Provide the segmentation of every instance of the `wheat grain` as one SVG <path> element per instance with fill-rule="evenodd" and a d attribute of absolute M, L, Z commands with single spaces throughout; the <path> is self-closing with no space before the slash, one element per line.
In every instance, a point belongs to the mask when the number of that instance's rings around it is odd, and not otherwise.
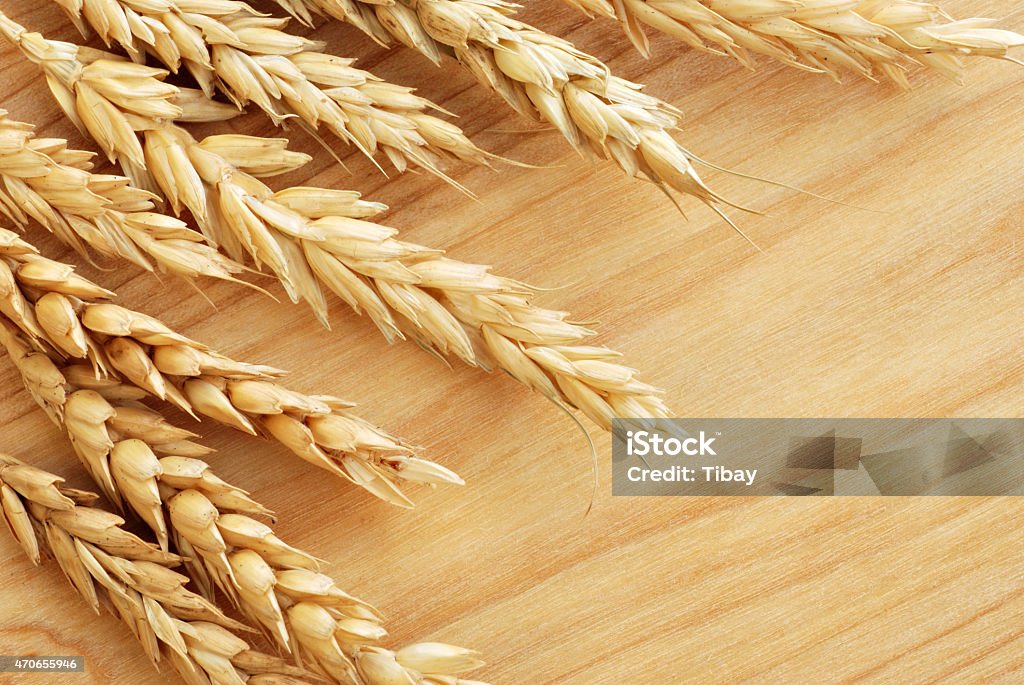
<path fill-rule="evenodd" d="M 155 665 L 169 661 L 187 683 L 194 685 L 237 685 L 248 682 L 293 685 L 316 680 L 316 676 L 281 659 L 255 650 L 238 634 L 247 628 L 224 615 L 213 603 L 185 588 L 187 578 L 170 569 L 180 563 L 180 558 L 146 542 L 122 528 L 123 519 L 91 505 L 96 495 L 64 487 L 62 478 L 0 454 L 0 492 L 4 517 L 9 529 L 34 564 L 41 563 L 41 542 L 49 550 L 74 588 L 97 613 L 102 605 L 127 625 Z"/>
<path fill-rule="evenodd" d="M 210 97 L 219 88 L 240 107 L 255 102 L 277 125 L 295 117 L 313 131 L 322 126 L 372 158 L 380 150 L 401 173 L 410 163 L 442 176 L 440 163 L 447 158 L 487 165 L 492 157 L 473 144 L 458 127 L 428 113 L 443 110 L 426 99 L 413 94 L 412 89 L 392 84 L 353 66 L 354 61 L 325 53 L 322 43 L 286 33 L 287 20 L 264 16 L 243 2 L 220 0 L 181 3 L 177 0 L 150 0 L 144 4 L 127 0 L 54 0 L 83 28 L 90 25 L 108 45 L 118 43 L 140 62 L 149 51 L 175 73 L 184 65 Z"/>
<path fill-rule="evenodd" d="M 355 483 L 387 501 L 404 506 L 412 505 L 394 483 L 399 480 L 435 483 L 463 483 L 459 477 L 443 467 L 415 456 L 412 447 L 350 412 L 351 404 L 334 396 L 301 394 L 287 388 L 277 379 L 283 372 L 264 366 L 235 361 L 172 330 L 153 317 L 107 302 L 112 293 L 75 274 L 72 266 L 40 257 L 30 244 L 0 228 L 0 335 L 27 383 L 43 377 L 44 384 L 29 389 L 67 429 L 77 454 L 112 500 L 118 498 L 107 461 L 112 444 L 105 427 L 108 419 L 129 436 L 156 423 L 152 416 L 114 410 L 102 394 L 110 379 L 119 380 L 193 415 L 202 415 L 250 434 L 265 434 L 286 446 L 303 459 Z M 76 371 L 73 384 L 56 369 L 48 367 L 43 350 L 52 349 L 54 356 L 88 364 L 89 371 Z M 175 444 L 191 434 L 170 428 L 166 442 Z"/>
<path fill-rule="evenodd" d="M 260 160 L 267 141 L 236 136 L 208 138 L 199 144 L 180 126 L 154 121 L 145 129 L 145 150 L 153 179 L 167 194 L 172 204 L 189 207 L 194 213 L 218 207 L 207 214 L 207 236 L 235 256 L 246 251 L 257 264 L 268 264 L 292 293 L 301 293 L 326 323 L 326 304 L 320 285 L 325 285 L 357 311 L 367 313 L 389 341 L 407 335 L 442 354 L 453 354 L 471 365 L 490 366 L 493 361 L 517 380 L 561 406 L 579 409 L 606 430 L 614 417 L 664 417 L 670 414 L 655 388 L 638 380 L 633 370 L 612 361 L 620 355 L 610 350 L 582 344 L 593 332 L 568 320 L 567 314 L 533 305 L 531 289 L 519 282 L 490 274 L 487 267 L 446 258 L 441 251 L 395 239 L 396 231 L 364 221 L 383 209 L 382 205 L 361 201 L 355 193 L 314 188 L 291 188 L 275 193 L 245 171 Z M 118 74 L 124 67 L 137 74 L 135 64 L 110 62 L 81 65 L 72 47 L 23 32 L 15 34 L 31 55 L 52 55 L 40 60 L 53 82 L 66 73 L 88 73 L 110 93 L 127 92 L 129 79 Z M 95 90 L 71 78 L 56 86 L 74 102 L 96 100 Z M 130 149 L 111 134 L 103 147 Z M 114 101 L 103 100 L 108 111 L 118 111 Z"/>
<path fill-rule="evenodd" d="M 634 45 L 646 56 L 650 49 L 643 24 L 675 37 L 693 48 L 730 55 L 750 67 L 749 53 L 759 53 L 801 69 L 829 74 L 837 78 L 841 70 L 849 70 L 871 79 L 883 76 L 908 88 L 907 69 L 914 65 L 929 67 L 955 80 L 962 81 L 964 56 L 980 56 L 1008 59 L 1010 49 L 1024 46 L 1024 36 L 996 27 L 996 20 L 974 18 L 955 21 L 932 3 L 903 0 L 761 0 L 739 2 L 698 0 L 564 0 L 590 12 L 618 18 Z"/>
<path fill-rule="evenodd" d="M 398 41 L 416 49 L 436 63 L 449 52 L 482 84 L 498 93 L 518 113 L 554 126 L 576 150 L 612 160 L 629 176 L 649 180 L 665 191 L 691 195 L 717 210 L 724 200 L 705 185 L 692 165 L 693 158 L 669 133 L 679 125 L 680 112 L 669 104 L 641 92 L 642 86 L 613 75 L 607 65 L 561 38 L 543 32 L 514 18 L 516 5 L 500 0 L 419 0 L 380 2 L 373 0 L 277 0 L 283 8 L 294 12 L 297 7 L 354 24 L 381 42 Z"/>
<path fill-rule="evenodd" d="M 153 212 L 153 195 L 130 185 L 126 177 L 90 173 L 90 153 L 67 148 L 65 140 L 35 138 L 32 125 L 12 120 L 0 109 L 0 212 L 20 227 L 24 227 L 33 219 L 82 254 L 87 246 L 104 255 L 125 259 L 149 271 L 155 267 L 188 278 L 206 276 L 240 282 L 234 275 L 242 270 L 241 266 L 206 244 L 202 236 L 191 230 L 180 220 Z"/>

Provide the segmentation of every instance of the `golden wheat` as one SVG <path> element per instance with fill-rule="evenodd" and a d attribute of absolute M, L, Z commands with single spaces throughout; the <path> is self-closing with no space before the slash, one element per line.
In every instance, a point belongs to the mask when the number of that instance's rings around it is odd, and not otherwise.
<path fill-rule="evenodd" d="M 233 274 L 241 272 L 242 266 L 223 256 L 205 242 L 204 238 L 178 219 L 153 212 L 153 195 L 132 186 L 126 177 L 90 173 L 92 153 L 71 149 L 63 139 L 35 138 L 32 125 L 10 119 L 0 108 L 0 212 L 21 228 L 33 219 L 82 254 L 87 246 L 104 255 L 125 259 L 149 271 L 158 268 L 188 278 L 204 276 L 237 281 Z"/>
<path fill-rule="evenodd" d="M 650 51 L 643 24 L 666 33 L 695 48 L 729 55 L 750 67 L 750 52 L 762 54 L 801 69 L 830 74 L 836 78 L 844 68 L 871 79 L 882 76 L 908 88 L 907 68 L 916 65 L 931 68 L 959 82 L 963 74 L 963 56 L 980 56 L 1007 59 L 1010 49 L 1024 46 L 1024 36 L 995 27 L 997 20 L 974 18 L 955 21 L 933 3 L 904 0 L 746 0 L 739 2 L 692 0 L 564 0 L 570 4 L 595 14 L 617 17 L 635 46 L 646 55 Z"/>
<path fill-rule="evenodd" d="M 394 483 L 401 480 L 437 483 L 463 483 L 456 473 L 414 455 L 412 447 L 350 412 L 352 404 L 333 396 L 302 394 L 287 388 L 277 379 L 283 372 L 268 367 L 232 360 L 172 330 L 155 318 L 105 301 L 114 294 L 75 274 L 72 266 L 40 257 L 32 246 L 10 232 L 0 228 L 0 335 L 27 383 L 41 377 L 47 380 L 32 393 L 68 431 L 76 452 L 107 494 L 117 498 L 108 463 L 111 441 L 105 426 L 108 419 L 129 433 L 153 422 L 154 417 L 120 418 L 101 392 L 111 379 L 119 379 L 141 391 L 196 416 L 201 415 L 252 435 L 267 434 L 303 459 L 348 480 L 393 503 L 412 506 Z M 77 369 L 71 379 L 46 365 L 46 349 L 52 349 L 55 360 L 70 359 Z M 168 442 L 174 443 L 188 436 L 170 431 Z"/>
<path fill-rule="evenodd" d="M 612 350 L 582 344 L 593 332 L 569 320 L 567 314 L 534 306 L 530 288 L 514 280 L 493 275 L 486 267 L 445 258 L 441 251 L 394 239 L 395 230 L 363 221 L 384 207 L 359 200 L 355 193 L 314 188 L 291 188 L 275 193 L 247 172 L 255 165 L 266 164 L 269 141 L 239 136 L 210 137 L 198 144 L 183 127 L 153 119 L 144 127 L 145 159 L 151 163 L 148 172 L 173 205 L 187 207 L 204 221 L 206 235 L 236 258 L 247 253 L 258 264 L 268 264 L 292 293 L 301 293 L 325 323 L 326 306 L 321 283 L 358 311 L 367 313 L 389 341 L 406 335 L 443 354 L 452 354 L 473 365 L 497 365 L 517 380 L 563 407 L 580 409 L 601 427 L 610 429 L 612 417 L 664 417 L 670 415 L 656 388 L 638 380 L 634 371 L 613 361 L 620 355 Z M 101 60 L 83 65 L 72 44 L 47 41 L 41 35 L 13 29 L 12 33 L 26 52 L 42 65 L 67 111 L 106 111 L 104 120 L 85 124 L 103 138 L 100 145 L 125 159 L 138 142 L 129 122 L 139 118 L 116 98 L 104 99 L 106 93 L 126 93 L 133 88 L 173 96 L 173 87 L 161 90 L 155 74 L 131 63 Z M 118 115 L 125 121 L 127 140 L 104 124 Z M 281 143 L 270 158 L 287 167 L 287 152 Z"/>
<path fill-rule="evenodd" d="M 717 211 L 724 200 L 705 185 L 692 165 L 693 158 L 669 133 L 679 125 L 680 112 L 669 104 L 641 92 L 642 86 L 613 75 L 607 65 L 563 39 L 539 30 L 514 18 L 516 5 L 500 0 L 417 0 L 413 2 L 377 2 L 373 0 L 276 0 L 285 9 L 304 19 L 312 12 L 349 22 L 381 42 L 400 41 L 438 63 L 443 54 L 452 54 L 482 84 L 498 93 L 520 114 L 553 125 L 577 151 L 590 151 L 599 157 L 613 160 L 627 175 L 651 181 L 667 193 L 671 191 L 692 195 Z"/>
<path fill-rule="evenodd" d="M 5 321 L 0 323 L 0 335 L 33 397 L 68 435 L 86 469 L 114 501 L 135 513 L 154 531 L 161 550 L 167 551 L 171 540 L 203 596 L 212 601 L 219 588 L 246 617 L 301 666 L 335 682 L 383 685 L 393 681 L 358 675 L 362 660 L 378 661 L 389 653 L 409 682 L 460 682 L 451 675 L 482 665 L 473 651 L 440 643 L 420 643 L 392 652 L 378 644 L 386 635 L 380 615 L 372 607 L 341 590 L 332 578 L 320 572 L 320 560 L 281 541 L 270 528 L 253 517 L 271 514 L 243 490 L 222 480 L 200 458 L 209 450 L 189 439 L 195 435 L 170 425 L 158 413 L 136 402 L 144 396 L 136 387 L 109 376 L 97 382 L 90 368 L 69 364 L 62 368 L 52 359 L 31 349 L 28 338 Z M 81 378 L 89 389 L 75 389 L 75 378 Z M 420 658 L 402 657 L 412 652 Z"/>
<path fill-rule="evenodd" d="M 109 45 L 119 43 L 136 61 L 143 61 L 148 51 L 174 72 L 185 66 L 210 97 L 218 88 L 240 107 L 254 102 L 277 124 L 297 119 L 313 132 L 322 126 L 373 159 L 380 150 L 400 173 L 411 163 L 443 177 L 440 167 L 443 158 L 487 165 L 492 157 L 473 144 L 458 127 L 428 113 L 443 110 L 426 99 L 413 94 L 412 89 L 392 84 L 353 66 L 353 61 L 323 52 L 323 43 L 284 32 L 288 20 L 264 16 L 245 3 L 232 0 L 189 0 L 148 0 L 145 4 L 126 0 L 56 0 L 84 31 L 87 24 Z"/>
<path fill-rule="evenodd" d="M 356 665 L 373 654 L 395 654 L 377 644 L 385 635 L 380 616 L 372 607 L 342 591 L 330 577 L 319 572 L 320 560 L 279 540 L 270 528 L 252 517 L 271 513 L 239 488 L 219 479 L 199 457 L 208 450 L 188 439 L 195 436 L 168 424 L 159 414 L 137 403 L 137 388 L 109 377 L 97 382 L 90 369 L 79 365 L 60 367 L 50 358 L 32 350 L 25 335 L 5 322 L 0 326 L 6 347 L 36 401 L 64 428 L 84 465 L 111 498 L 135 512 L 153 530 L 163 551 L 172 539 L 190 574 L 206 598 L 213 600 L 215 587 L 220 589 L 255 626 L 263 630 L 284 652 L 293 654 L 299 664 L 338 683 L 361 682 Z M 448 645 L 427 642 L 403 649 L 421 655 L 420 659 L 396 657 L 409 682 L 434 682 L 422 678 L 449 679 L 451 674 L 481 665 L 472 651 Z M 94 389 L 74 390 L 73 378 L 81 378 Z M 367 685 L 392 682 L 364 676 Z"/>
<path fill-rule="evenodd" d="M 147 516 L 166 508 L 168 524 L 160 529 L 164 536 L 169 528 L 177 549 L 191 560 L 186 563 L 209 597 L 218 587 L 253 625 L 261 629 L 282 652 L 294 654 L 297 663 L 336 682 L 360 682 L 356 665 L 366 651 L 380 649 L 380 642 L 386 635 L 379 612 L 339 588 L 333 578 L 321 573 L 318 559 L 281 541 L 268 526 L 252 517 L 267 512 L 240 490 L 217 478 L 203 461 L 182 457 L 158 458 L 143 439 L 117 442 L 111 453 L 110 464 L 120 491 L 133 509 Z M 424 678 L 441 679 L 482 664 L 473 652 L 449 645 L 429 643 L 405 647 L 406 653 L 415 651 L 425 657 L 417 663 L 403 658 L 399 649 L 397 661 L 407 682 L 421 683 Z M 366 677 L 368 684 L 395 682 Z"/>
<path fill-rule="evenodd" d="M 95 495 L 63 486 L 64 479 L 0 453 L 0 492 L 4 518 L 10 531 L 34 564 L 41 563 L 43 547 L 50 552 L 76 591 L 98 613 L 102 604 L 127 625 L 155 665 L 169 661 L 189 685 L 236 685 L 248 681 L 295 685 L 311 681 L 315 676 L 276 657 L 256 651 L 239 634 L 248 628 L 225 616 L 215 605 L 185 587 L 188 578 L 170 569 L 181 559 L 124 530 L 122 518 L 92 506 Z"/>
<path fill-rule="evenodd" d="M 41 560 L 37 529 L 69 580 L 95 611 L 103 604 L 129 625 L 156 666 L 166 657 L 188 683 L 240 683 L 262 674 L 258 681 L 285 685 L 319 679 L 359 685 L 390 685 L 395 682 L 474 685 L 453 675 L 482 666 L 475 652 L 443 643 L 416 643 L 392 652 L 376 643 L 385 635 L 379 614 L 370 606 L 339 589 L 332 578 L 318 571 L 316 559 L 281 542 L 268 527 L 238 511 L 266 513 L 242 491 L 219 480 L 202 461 L 180 457 L 157 458 L 143 440 L 129 439 L 115 444 L 110 463 L 130 505 L 139 513 L 148 513 L 154 499 L 158 508 L 163 496 L 179 551 L 190 556 L 180 557 L 124 531 L 122 518 L 89 506 L 96 496 L 64 487 L 62 478 L 0 453 L 0 502 L 9 529 L 34 564 Z M 237 634 L 249 628 L 225 616 L 212 602 L 212 587 L 205 598 L 184 587 L 188 579 L 170 569 L 184 562 L 191 571 L 201 568 L 215 576 L 217 585 L 256 627 L 265 631 L 283 652 L 293 654 L 297 667 L 255 650 Z"/>

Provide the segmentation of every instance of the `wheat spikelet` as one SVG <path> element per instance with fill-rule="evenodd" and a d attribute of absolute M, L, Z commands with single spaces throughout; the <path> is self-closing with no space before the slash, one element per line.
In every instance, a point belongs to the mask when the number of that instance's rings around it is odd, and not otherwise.
<path fill-rule="evenodd" d="M 201 415 L 244 432 L 270 436 L 307 461 L 355 483 L 387 501 L 404 506 L 411 506 L 394 481 L 463 483 L 459 477 L 447 469 L 415 456 L 410 446 L 350 412 L 351 404 L 334 396 L 301 394 L 281 385 L 277 369 L 232 360 L 172 330 L 155 318 L 106 302 L 113 294 L 75 274 L 72 266 L 40 257 L 31 245 L 0 228 L 0 335 L 28 384 L 35 378 L 46 378 L 43 388 L 29 388 L 68 431 L 76 452 L 112 500 L 117 498 L 107 462 L 111 445 L 105 422 L 113 419 L 115 429 L 130 432 L 156 420 L 151 416 L 119 418 L 102 394 L 113 378 L 196 416 Z M 59 362 L 65 358 L 77 368 L 71 378 L 46 366 L 45 349 Z M 168 442 L 175 443 L 190 436 L 186 431 L 168 429 Z"/>
<path fill-rule="evenodd" d="M 146 51 L 155 55 L 173 72 L 184 66 L 211 96 L 218 87 L 240 107 L 255 102 L 277 125 L 295 116 L 311 130 L 323 127 L 372 158 L 381 150 L 400 173 L 411 163 L 441 176 L 440 162 L 447 158 L 487 165 L 492 157 L 475 146 L 459 128 L 428 113 L 432 110 L 443 111 L 431 102 L 412 93 L 412 89 L 394 85 L 352 66 L 353 60 L 324 53 L 323 44 L 284 32 L 288 20 L 266 17 L 244 3 L 231 0 L 207 0 L 183 3 L 178 0 L 149 0 L 142 4 L 131 0 L 55 0 L 82 28 L 89 24 L 107 44 L 120 43 L 136 61 L 144 59 Z"/>
<path fill-rule="evenodd" d="M 32 219 L 83 254 L 87 245 L 103 255 L 123 258 L 151 272 L 155 267 L 188 278 L 207 276 L 233 281 L 242 267 L 207 245 L 201 235 L 191 230 L 180 220 L 153 212 L 153 195 L 130 186 L 128 178 L 90 173 L 90 153 L 66 148 L 65 140 L 36 138 L 31 125 L 13 120 L 0 108 L 0 212 L 22 228 Z"/>
<path fill-rule="evenodd" d="M 1008 50 L 1024 45 L 1024 36 L 995 27 L 996 20 L 974 18 L 955 21 L 932 3 L 903 0 L 619 0 L 564 0 L 591 13 L 617 17 L 635 46 L 646 55 L 650 51 L 643 25 L 662 31 L 694 48 L 730 55 L 750 67 L 750 52 L 762 54 L 801 69 L 830 74 L 837 78 L 841 70 L 849 70 L 869 78 L 884 76 L 907 88 L 907 67 L 915 65 L 929 67 L 959 82 L 963 74 L 962 56 L 980 56 L 1008 59 Z"/>
<path fill-rule="evenodd" d="M 691 156 L 669 133 L 679 125 L 679 110 L 664 102 L 641 92 L 642 86 L 614 76 L 605 64 L 566 41 L 515 19 L 515 5 L 499 0 L 419 0 L 383 2 L 372 0 L 277 0 L 284 9 L 295 12 L 297 7 L 352 23 L 382 42 L 397 40 L 418 50 L 437 64 L 444 53 L 450 53 L 484 85 L 498 93 L 520 114 L 553 125 L 576 150 L 612 160 L 629 176 L 649 180 L 663 190 L 692 195 L 716 210 L 724 200 L 706 186 L 693 167 Z"/>
<path fill-rule="evenodd" d="M 0 492 L 4 517 L 9 529 L 34 564 L 40 564 L 43 548 L 48 550 L 80 596 L 98 613 L 101 604 L 127 625 L 155 665 L 169 661 L 189 685 L 238 685 L 246 682 L 296 685 L 317 679 L 314 675 L 273 656 L 256 651 L 238 633 L 248 628 L 225 616 L 214 604 L 185 588 L 187 578 L 170 569 L 181 559 L 122 529 L 123 519 L 90 505 L 96 495 L 64 487 L 62 478 L 0 454 Z"/>
<path fill-rule="evenodd" d="M 247 252 L 256 263 L 268 264 L 292 292 L 301 292 L 322 321 L 326 321 L 326 305 L 320 285 L 324 285 L 359 312 L 365 312 L 390 341 L 407 335 L 442 354 L 452 354 L 472 365 L 497 365 L 518 380 L 563 407 L 579 409 L 606 430 L 614 417 L 664 417 L 670 414 L 655 388 L 636 379 L 634 371 L 613 361 L 620 355 L 610 350 L 582 344 L 593 332 L 568 320 L 567 314 L 534 306 L 530 288 L 514 280 L 493 275 L 486 267 L 447 259 L 440 251 L 395 239 L 395 230 L 364 221 L 384 207 L 360 200 L 354 193 L 313 188 L 291 188 L 275 193 L 246 172 L 248 165 L 261 163 L 268 141 L 237 136 L 211 137 L 199 144 L 180 126 L 155 121 L 145 131 L 145 150 L 154 182 L 164 190 L 172 204 L 190 207 L 194 214 L 210 206 L 220 210 L 208 213 L 207 236 L 237 257 L 237 251 Z M 63 73 L 91 72 L 112 92 L 127 91 L 129 79 L 118 75 L 125 65 L 134 73 L 136 67 L 128 62 L 82 65 L 70 49 L 35 34 L 19 33 L 19 39 L 32 54 L 58 55 L 41 61 L 55 80 Z M 76 81 L 70 80 L 60 86 L 75 100 Z M 129 149 L 111 135 L 103 147 Z M 76 97 L 93 102 L 91 87 Z M 288 153 L 277 147 L 273 160 Z M 105 100 L 113 112 L 117 105 Z"/>

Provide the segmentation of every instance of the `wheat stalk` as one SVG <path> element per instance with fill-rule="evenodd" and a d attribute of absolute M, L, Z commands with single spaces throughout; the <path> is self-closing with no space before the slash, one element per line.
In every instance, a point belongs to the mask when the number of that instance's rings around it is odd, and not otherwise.
<path fill-rule="evenodd" d="M 325 285 L 359 312 L 366 312 L 389 341 L 407 335 L 442 354 L 453 354 L 471 365 L 490 366 L 492 362 L 521 382 L 561 406 L 580 409 L 603 428 L 610 429 L 612 417 L 665 417 L 670 414 L 655 388 L 638 380 L 634 371 L 613 361 L 620 355 L 612 350 L 583 344 L 593 331 L 568 320 L 566 313 L 541 308 L 532 303 L 532 290 L 518 281 L 490 274 L 487 267 L 448 259 L 440 251 L 395 239 L 395 230 L 364 221 L 385 207 L 360 200 L 355 193 L 314 188 L 291 188 L 275 193 L 246 172 L 249 165 L 260 163 L 263 140 L 235 136 L 210 138 L 198 144 L 181 126 L 154 120 L 145 131 L 146 159 L 152 161 L 150 173 L 174 205 L 188 206 L 195 213 L 209 207 L 222 207 L 214 221 L 206 223 L 210 240 L 223 245 L 234 256 L 243 249 L 258 263 L 268 263 L 292 292 L 302 292 L 322 321 L 326 321 L 326 306 L 320 285 Z M 81 64 L 71 44 L 47 41 L 37 34 L 11 31 L 24 49 L 45 67 L 52 83 L 67 73 L 83 74 L 56 84 L 55 89 L 72 100 L 68 110 L 85 109 L 74 103 L 96 101 L 96 89 L 81 82 L 88 78 L 111 92 L 127 92 L 131 79 L 119 75 L 123 67 L 137 74 L 136 64 L 106 61 Z M 112 134 L 100 143 L 106 148 L 131 148 Z M 114 101 L 103 100 L 109 118 L 119 111 Z M 101 128 L 98 121 L 89 130 Z"/>
<path fill-rule="evenodd" d="M 42 350 L 51 350 L 58 362 L 66 358 L 77 365 L 71 378 L 46 368 L 46 387 L 32 392 L 67 429 L 77 453 L 109 496 L 116 501 L 116 490 L 106 463 L 112 443 L 102 430 L 89 426 L 83 435 L 75 436 L 76 425 L 117 416 L 98 392 L 114 378 L 195 416 L 202 415 L 251 435 L 264 434 L 286 446 L 303 459 L 355 483 L 387 501 L 404 506 L 412 506 L 393 481 L 408 480 L 435 483 L 463 483 L 457 475 L 437 464 L 415 457 L 410 446 L 350 412 L 351 404 L 334 396 L 302 394 L 286 388 L 278 379 L 281 371 L 228 358 L 172 330 L 155 318 L 105 301 L 114 294 L 75 274 L 72 266 L 40 257 L 34 248 L 11 232 L 0 229 L 0 322 L 4 343 L 28 383 L 40 373 L 30 364 L 47 366 Z"/>
<path fill-rule="evenodd" d="M 220 254 L 180 220 L 153 212 L 153 195 L 132 186 L 126 177 L 90 173 L 92 153 L 71 149 L 63 139 L 35 138 L 32 125 L 10 119 L 0 108 L 0 212 L 23 229 L 33 219 L 82 254 L 87 246 L 104 255 L 125 259 L 149 271 L 156 267 L 187 278 L 206 276 L 239 282 L 233 275 L 242 271 L 241 266 Z"/>
<path fill-rule="evenodd" d="M 108 45 L 118 43 L 138 62 L 149 52 L 175 73 L 184 65 L 211 98 L 218 88 L 240 107 L 254 102 L 277 124 L 296 118 L 312 132 L 322 126 L 372 159 L 381 150 L 399 172 L 404 171 L 410 163 L 444 177 L 439 167 L 443 159 L 456 159 L 477 164 L 488 164 L 492 157 L 475 146 L 458 127 L 428 113 L 443 109 L 412 93 L 412 89 L 392 84 L 353 66 L 353 61 L 323 52 L 323 43 L 284 32 L 288 20 L 263 16 L 247 4 L 233 0 L 204 0 L 198 3 L 175 0 L 55 0 L 84 31 L 88 23 Z"/>
<path fill-rule="evenodd" d="M 668 34 L 692 47 L 731 56 L 751 67 L 750 52 L 761 54 L 801 69 L 829 74 L 837 78 L 843 68 L 871 79 L 882 76 L 908 88 L 907 67 L 914 65 L 929 67 L 955 80 L 962 81 L 964 56 L 980 56 L 1008 59 L 1008 50 L 1024 45 L 1024 36 L 994 27 L 997 20 L 974 18 L 955 21 L 934 4 L 909 0 L 758 0 L 737 2 L 714 0 L 564 0 L 591 13 L 617 17 L 635 46 L 646 56 L 650 50 L 643 24 Z"/>
<path fill-rule="evenodd" d="M 381 42 L 397 40 L 439 63 L 442 54 L 450 53 L 482 84 L 498 93 L 518 113 L 554 126 L 578 152 L 588 151 L 614 162 L 629 176 L 651 181 L 667 193 L 673 191 L 694 196 L 720 214 L 719 203 L 730 204 L 706 186 L 692 165 L 694 159 L 669 133 L 679 125 L 680 111 L 663 101 L 641 92 L 642 86 L 613 75 L 607 65 L 563 39 L 539 30 L 514 18 L 516 5 L 500 0 L 408 0 L 381 2 L 374 0 L 277 0 L 279 5 L 303 19 L 313 12 L 351 23 Z"/>
<path fill-rule="evenodd" d="M 26 464 L 10 456 L 0 454 L 0 492 L 4 518 L 11 533 L 34 564 L 40 564 L 44 549 L 51 553 L 74 588 L 98 614 L 101 604 L 127 625 L 155 665 L 166 659 L 191 685 L 230 685 L 267 683 L 297 685 L 311 680 L 307 671 L 287 664 L 284 660 L 256 651 L 238 634 L 247 628 L 225 616 L 214 604 L 185 588 L 187 578 L 170 569 L 181 560 L 123 529 L 123 519 L 91 505 L 96 495 L 64 487 L 62 478 Z"/>

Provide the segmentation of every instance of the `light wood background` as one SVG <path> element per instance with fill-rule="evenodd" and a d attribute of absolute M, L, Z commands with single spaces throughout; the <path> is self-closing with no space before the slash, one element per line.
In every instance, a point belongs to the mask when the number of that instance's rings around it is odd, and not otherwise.
<path fill-rule="evenodd" d="M 388 79 L 412 85 L 458 114 L 477 142 L 498 153 L 547 167 L 451 170 L 481 197 L 474 202 L 426 175 L 385 179 L 355 153 L 346 154 L 347 174 L 300 134 L 294 144 L 317 155 L 307 169 L 276 181 L 356 188 L 393 207 L 385 220 L 410 238 L 554 290 L 540 300 L 601 324 L 599 342 L 621 349 L 647 380 L 666 388 L 674 410 L 686 416 L 1021 416 L 1024 387 L 1024 98 L 1024 70 L 1007 63 L 973 62 L 965 88 L 919 72 L 911 94 L 851 78 L 841 85 L 765 63 L 756 73 L 656 38 L 654 59 L 639 59 L 610 23 L 591 24 L 554 0 L 543 0 L 523 13 L 535 24 L 569 37 L 686 112 L 680 139 L 694 151 L 729 167 L 793 184 L 873 211 L 826 203 L 785 190 L 711 173 L 708 179 L 722 192 L 770 214 L 736 217 L 767 254 L 756 252 L 709 211 L 686 200 L 687 221 L 653 188 L 626 180 L 607 165 L 581 162 L 553 132 L 535 132 L 450 64 L 442 72 L 408 51 L 380 49 L 346 26 L 321 27 L 314 34 Z M 210 459 L 221 475 L 244 486 L 280 514 L 281 536 L 333 562 L 329 570 L 349 589 L 385 610 L 394 641 L 444 640 L 481 649 L 490 663 L 478 676 L 494 683 L 873 682 L 1024 682 L 1024 555 L 1020 499 L 613 499 L 610 495 L 610 440 L 601 435 L 600 498 L 585 518 L 592 476 L 585 444 L 570 420 L 505 377 L 441 364 L 409 344 L 387 347 L 371 325 L 336 303 L 332 333 L 321 329 L 306 311 L 223 283 L 203 286 L 217 309 L 179 285 L 112 264 L 110 271 L 82 268 L 136 306 L 235 356 L 291 369 L 294 387 L 357 399 L 364 415 L 425 446 L 429 455 L 465 475 L 466 489 L 415 490 L 415 511 L 394 510 L 274 447 L 208 424 L 197 428 L 219 452 Z M 0 676 L 3 683 L 163 683 L 115 619 L 90 615 L 53 566 L 32 568 L 5 534 L 0 539 L 0 654 L 86 654 L 89 672 L 73 676 Z M 4 362 L 0 374 L 1 447 L 86 485 L 83 471 Z M 60 116 L 31 67 L 5 45 L 0 54 L 0 101 L 14 116 L 88 146 Z M 51 3 L 1 0 L 13 17 L 58 39 L 76 35 Z M 1006 16 L 1013 2 L 950 0 L 946 8 L 960 16 Z M 272 132 L 258 113 L 228 127 L 243 132 Z M 34 230 L 48 255 L 71 256 Z M 1024 31 L 1024 13 L 1006 17 L 1008 27 Z"/>

